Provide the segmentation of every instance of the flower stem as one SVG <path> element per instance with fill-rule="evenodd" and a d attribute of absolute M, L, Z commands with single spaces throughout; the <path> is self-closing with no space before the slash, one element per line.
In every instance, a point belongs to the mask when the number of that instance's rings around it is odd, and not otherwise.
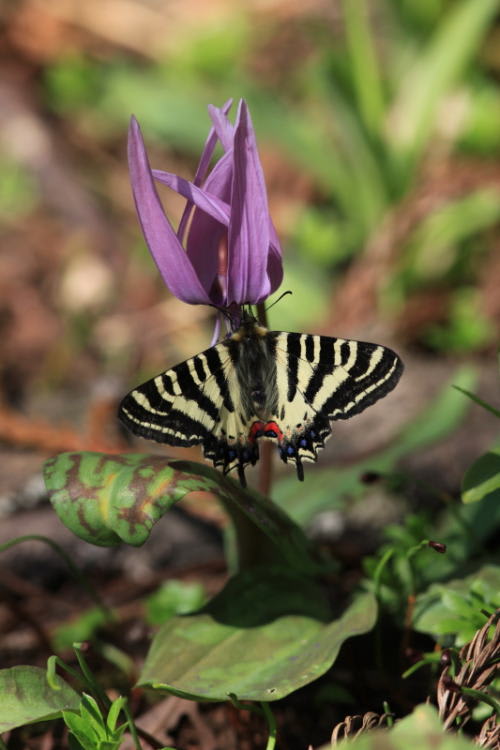
<path fill-rule="evenodd" d="M 272 483 L 274 446 L 272 442 L 268 440 L 263 440 L 260 445 L 260 458 L 259 467 L 258 490 L 264 496 L 269 497 L 271 491 Z M 266 308 L 262 302 L 257 304 L 257 316 L 259 323 L 267 328 L 268 324 Z"/>

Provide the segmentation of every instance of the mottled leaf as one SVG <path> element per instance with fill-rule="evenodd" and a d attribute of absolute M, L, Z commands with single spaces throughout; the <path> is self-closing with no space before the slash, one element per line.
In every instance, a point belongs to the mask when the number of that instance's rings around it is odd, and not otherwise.
<path fill-rule="evenodd" d="M 255 491 L 241 488 L 238 483 L 207 465 L 139 454 L 113 455 L 86 452 L 61 454 L 47 461 L 44 468 L 45 483 L 54 509 L 64 524 L 78 536 L 91 543 L 104 546 L 113 546 L 123 542 L 136 546 L 144 544 L 153 526 L 171 506 L 192 491 L 209 491 L 217 495 L 233 518 L 244 519 L 258 534 L 256 551 L 262 561 L 273 557 L 273 550 L 289 564 L 302 570 L 311 570 L 312 566 L 307 539 L 299 527 L 278 507 Z"/>
<path fill-rule="evenodd" d="M 53 678 L 60 689 L 52 689 L 47 682 L 45 670 L 34 666 L 18 666 L 0 670 L 0 733 L 28 724 L 59 717 L 62 711 L 68 709 L 76 709 L 80 702 L 80 696 L 61 678 L 57 676 Z"/>
<path fill-rule="evenodd" d="M 335 660 L 342 644 L 347 638 L 366 632 L 372 628 L 376 617 L 376 603 L 371 594 L 360 595 L 340 614 L 332 615 L 321 587 L 310 579 L 280 566 L 260 566 L 245 571 L 230 579 L 223 591 L 197 613 L 172 618 L 161 627 L 154 639 L 139 681 L 140 685 L 200 700 L 225 700 L 231 693 L 241 700 L 271 701 L 279 699 L 324 674 Z"/>

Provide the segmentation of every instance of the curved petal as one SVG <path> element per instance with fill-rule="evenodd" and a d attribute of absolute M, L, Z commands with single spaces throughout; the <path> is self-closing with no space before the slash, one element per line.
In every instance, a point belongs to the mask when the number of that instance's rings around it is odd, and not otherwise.
<path fill-rule="evenodd" d="M 186 248 L 188 256 L 205 288 L 213 290 L 221 286 L 215 283 L 220 271 L 220 252 L 221 242 L 226 234 L 229 221 L 222 224 L 204 211 L 196 207 L 194 212 L 187 238 Z M 232 168 L 232 152 L 224 155 L 216 164 L 203 185 L 203 190 L 228 205 L 231 193 Z M 227 301 L 225 293 L 227 285 L 226 281 L 216 304 L 225 305 Z M 227 262 L 224 266 L 224 275 L 227 274 Z"/>
<path fill-rule="evenodd" d="M 228 235 L 228 303 L 233 302 L 237 304 L 249 303 L 254 304 L 264 299 L 269 295 L 271 287 L 267 272 L 270 237 L 268 202 L 263 174 L 257 150 L 253 128 L 246 104 L 242 99 L 240 103 L 234 137 L 233 162 L 233 176 L 231 198 L 231 216 Z"/>
<path fill-rule="evenodd" d="M 138 215 L 147 244 L 158 268 L 166 284 L 174 295 L 185 302 L 193 304 L 212 304 L 208 289 L 203 287 L 192 264 L 165 215 L 155 187 L 140 129 L 136 119 L 132 117 L 129 130 L 128 150 L 129 166 L 133 193 Z"/>
<path fill-rule="evenodd" d="M 226 116 L 228 111 L 225 107 L 219 108 L 209 105 L 208 110 L 216 133 L 225 151 L 229 151 L 233 147 L 234 137 L 234 132 L 235 128 Z"/>
<path fill-rule="evenodd" d="M 268 258 L 267 271 L 270 283 L 270 295 L 281 285 L 283 278 L 283 272 L 282 251 L 278 236 L 276 232 L 275 228 L 271 219 L 269 219 L 270 239 L 269 253 Z"/>
<path fill-rule="evenodd" d="M 229 224 L 230 212 L 230 207 L 228 203 L 219 199 L 218 197 L 205 190 L 198 187 L 191 182 L 172 173 L 153 169 L 152 172 L 154 178 L 158 181 L 170 187 L 213 218 L 227 226 Z"/>
<path fill-rule="evenodd" d="M 218 139 L 221 140 L 214 123 L 214 125 L 210 130 L 203 149 L 193 182 L 197 187 L 201 185 L 205 177 Z M 188 202 L 181 217 L 177 233 L 179 240 L 183 242 L 184 236 L 193 207 L 192 203 Z M 233 102 L 233 98 L 229 98 L 220 109 L 213 107 L 213 109 L 221 113 L 225 117 L 230 110 Z M 212 106 L 213 105 L 209 105 L 209 113 Z"/>

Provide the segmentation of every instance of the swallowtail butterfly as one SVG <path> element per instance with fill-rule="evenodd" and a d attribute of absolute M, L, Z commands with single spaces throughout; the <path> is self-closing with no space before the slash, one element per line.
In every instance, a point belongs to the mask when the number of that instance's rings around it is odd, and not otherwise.
<path fill-rule="evenodd" d="M 248 314 L 244 313 L 241 326 L 223 341 L 135 388 L 122 400 L 118 416 L 132 432 L 145 438 L 172 445 L 187 446 L 202 443 L 204 455 L 226 473 L 237 469 L 241 483 L 245 485 L 244 467 L 256 463 L 259 457 L 259 438 L 276 441 L 283 462 L 295 464 L 299 481 L 304 479 L 302 461 L 314 461 L 331 433 L 330 420 L 346 419 L 364 410 L 395 387 L 403 370 L 402 362 L 394 352 L 380 345 L 325 336 L 269 331 Z"/>

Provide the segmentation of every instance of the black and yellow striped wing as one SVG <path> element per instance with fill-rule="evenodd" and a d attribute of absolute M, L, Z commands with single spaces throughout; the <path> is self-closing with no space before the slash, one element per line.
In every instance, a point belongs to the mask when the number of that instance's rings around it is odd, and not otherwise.
<path fill-rule="evenodd" d="M 258 439 L 270 439 L 277 442 L 282 461 L 295 464 L 299 479 L 303 478 L 302 461 L 314 461 L 331 433 L 331 421 L 350 418 L 384 396 L 398 383 L 403 367 L 401 361 L 393 351 L 380 345 L 337 338 L 294 333 L 266 332 L 258 337 L 235 337 L 228 339 L 163 373 L 133 390 L 121 401 L 119 417 L 135 434 L 167 444 L 184 446 L 202 444 L 204 455 L 226 472 L 237 469 L 243 484 L 245 467 L 259 459 Z M 259 403 L 252 409 L 252 393 L 257 393 Z"/>
<path fill-rule="evenodd" d="M 391 349 L 375 344 L 338 338 L 293 333 L 275 332 L 276 348 L 278 401 L 281 405 L 280 413 L 275 415 L 283 434 L 280 449 L 281 458 L 286 462 L 296 463 L 299 479 L 302 474 L 301 461 L 316 461 L 318 451 L 322 449 L 331 432 L 331 421 L 349 418 L 361 412 L 391 391 L 399 380 L 403 370 L 403 365 L 400 359 Z"/>

